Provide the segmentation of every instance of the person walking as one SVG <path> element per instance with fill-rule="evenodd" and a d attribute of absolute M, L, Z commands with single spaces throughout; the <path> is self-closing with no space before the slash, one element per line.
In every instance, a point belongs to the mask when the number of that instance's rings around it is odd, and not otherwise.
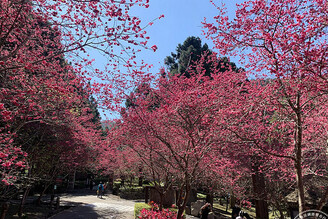
<path fill-rule="evenodd" d="M 104 191 L 104 186 L 102 182 L 100 182 L 97 189 L 97 197 L 98 197 L 102 198 Z"/>

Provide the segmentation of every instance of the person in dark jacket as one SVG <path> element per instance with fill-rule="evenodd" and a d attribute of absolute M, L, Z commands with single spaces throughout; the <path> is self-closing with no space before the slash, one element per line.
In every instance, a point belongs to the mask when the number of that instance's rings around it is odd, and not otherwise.
<path fill-rule="evenodd" d="M 232 218 L 232 219 L 236 219 L 237 216 L 239 216 L 239 212 L 241 211 L 241 208 L 237 206 L 234 206 L 232 209 L 232 216 L 231 214 Z"/>
<path fill-rule="evenodd" d="M 206 203 L 205 205 L 201 207 L 201 219 L 206 219 L 208 218 L 208 214 L 212 211 L 211 205 L 210 203 Z"/>

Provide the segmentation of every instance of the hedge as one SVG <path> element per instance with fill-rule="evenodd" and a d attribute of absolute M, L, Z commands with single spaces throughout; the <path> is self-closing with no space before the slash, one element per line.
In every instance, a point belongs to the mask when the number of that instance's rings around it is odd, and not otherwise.
<path fill-rule="evenodd" d="M 145 198 L 144 189 L 143 187 L 121 187 L 119 190 L 119 195 L 121 198 L 133 200 L 138 199 L 143 199 Z"/>

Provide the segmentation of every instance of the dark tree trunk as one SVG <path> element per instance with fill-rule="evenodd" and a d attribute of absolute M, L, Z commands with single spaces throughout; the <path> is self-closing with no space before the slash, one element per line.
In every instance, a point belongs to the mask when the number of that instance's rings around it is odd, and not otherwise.
<path fill-rule="evenodd" d="M 231 208 L 235 207 L 236 203 L 236 198 L 233 194 L 233 192 L 230 197 L 230 208 L 233 209 Z"/>
<path fill-rule="evenodd" d="M 139 178 L 138 185 L 141 186 L 143 185 L 143 177 L 141 175 Z"/>
<path fill-rule="evenodd" d="M 114 180 L 114 174 L 115 173 L 111 172 L 110 173 L 108 176 L 108 188 L 111 190 L 113 190 Z"/>
<path fill-rule="evenodd" d="M 89 183 L 90 189 L 91 190 L 93 190 L 93 181 L 94 180 L 90 179 L 90 185 Z"/>
<path fill-rule="evenodd" d="M 317 210 L 322 210 L 323 206 L 325 205 L 326 202 L 327 204 L 328 198 L 328 185 L 325 190 L 325 192 L 321 198 L 321 199 L 317 207 Z"/>
<path fill-rule="evenodd" d="M 180 201 L 181 199 L 180 204 L 182 200 L 182 204 L 180 205 L 178 205 L 178 210 L 177 219 L 182 219 L 184 210 L 185 210 L 187 202 L 189 198 L 189 194 L 191 189 L 189 183 L 189 182 L 190 181 L 186 180 L 185 187 L 184 197 L 182 198 L 183 191 L 180 191 Z"/>
<path fill-rule="evenodd" d="M 2 204 L 1 219 L 5 219 L 5 217 L 10 205 L 9 206 L 9 202 L 4 203 Z"/>
<path fill-rule="evenodd" d="M 49 185 L 45 185 L 45 187 L 40 194 L 37 200 L 37 204 L 40 205 L 41 205 L 41 200 L 47 189 L 48 189 Z"/>
<path fill-rule="evenodd" d="M 56 202 L 56 210 L 59 209 L 60 205 L 60 197 L 57 197 Z"/>
<path fill-rule="evenodd" d="M 23 212 L 23 207 L 24 209 L 25 202 L 30 190 L 30 187 L 27 187 L 25 190 L 19 206 L 18 212 L 18 216 L 21 217 Z"/>
<path fill-rule="evenodd" d="M 54 201 L 55 195 L 53 194 L 51 195 L 50 204 L 50 209 L 52 209 Z"/>
<path fill-rule="evenodd" d="M 305 193 L 302 169 L 303 171 L 302 162 L 302 149 L 303 131 L 303 127 L 301 107 L 301 100 L 300 102 L 301 94 L 299 93 L 297 94 L 296 105 L 297 107 L 293 110 L 296 114 L 296 118 L 297 118 L 295 126 L 295 133 L 294 137 L 295 143 L 295 149 L 296 158 L 295 162 L 296 178 L 298 192 L 298 196 L 299 212 L 303 212 L 305 209 Z"/>
<path fill-rule="evenodd" d="M 253 171 L 254 171 L 252 175 L 253 189 L 255 198 L 256 218 L 259 219 L 269 219 L 269 214 L 268 205 L 266 201 L 267 196 L 265 186 L 265 181 L 264 176 L 263 174 L 259 172 L 259 165 L 257 161 L 256 157 L 253 163 Z"/>
<path fill-rule="evenodd" d="M 211 204 L 211 206 L 213 206 L 214 198 L 213 193 L 209 193 L 211 194 L 207 194 L 206 197 L 206 202 Z"/>
<path fill-rule="evenodd" d="M 149 201 L 149 188 L 150 190 L 149 186 L 146 186 L 145 189 L 145 203 L 148 203 Z"/>
<path fill-rule="evenodd" d="M 123 175 L 121 178 L 121 186 L 124 186 L 125 182 L 125 177 Z"/>
<path fill-rule="evenodd" d="M 142 168 L 139 168 L 139 181 L 138 185 L 141 186 L 142 186 L 143 182 L 143 179 Z"/>
<path fill-rule="evenodd" d="M 159 206 L 159 210 L 162 211 L 163 207 L 164 193 L 163 192 L 159 192 L 160 200 Z"/>
<path fill-rule="evenodd" d="M 299 212 L 303 212 L 305 209 L 305 194 L 303 178 L 302 169 L 302 155 L 301 146 L 299 145 L 300 146 L 296 146 L 296 159 L 295 164 L 296 174 L 296 178 L 297 186 L 298 196 Z"/>

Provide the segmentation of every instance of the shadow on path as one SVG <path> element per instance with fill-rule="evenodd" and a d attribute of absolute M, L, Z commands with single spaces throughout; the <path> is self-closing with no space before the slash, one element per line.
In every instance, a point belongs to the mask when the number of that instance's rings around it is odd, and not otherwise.
<path fill-rule="evenodd" d="M 77 207 L 71 208 L 51 217 L 51 219 L 91 219 L 98 218 L 103 219 L 107 218 L 114 219 L 133 219 L 134 207 L 135 201 L 133 201 L 122 199 L 120 197 L 109 194 L 105 194 L 102 198 L 98 198 L 94 191 L 86 191 L 81 190 L 73 193 L 65 194 L 61 194 L 61 205 L 77 205 Z"/>

